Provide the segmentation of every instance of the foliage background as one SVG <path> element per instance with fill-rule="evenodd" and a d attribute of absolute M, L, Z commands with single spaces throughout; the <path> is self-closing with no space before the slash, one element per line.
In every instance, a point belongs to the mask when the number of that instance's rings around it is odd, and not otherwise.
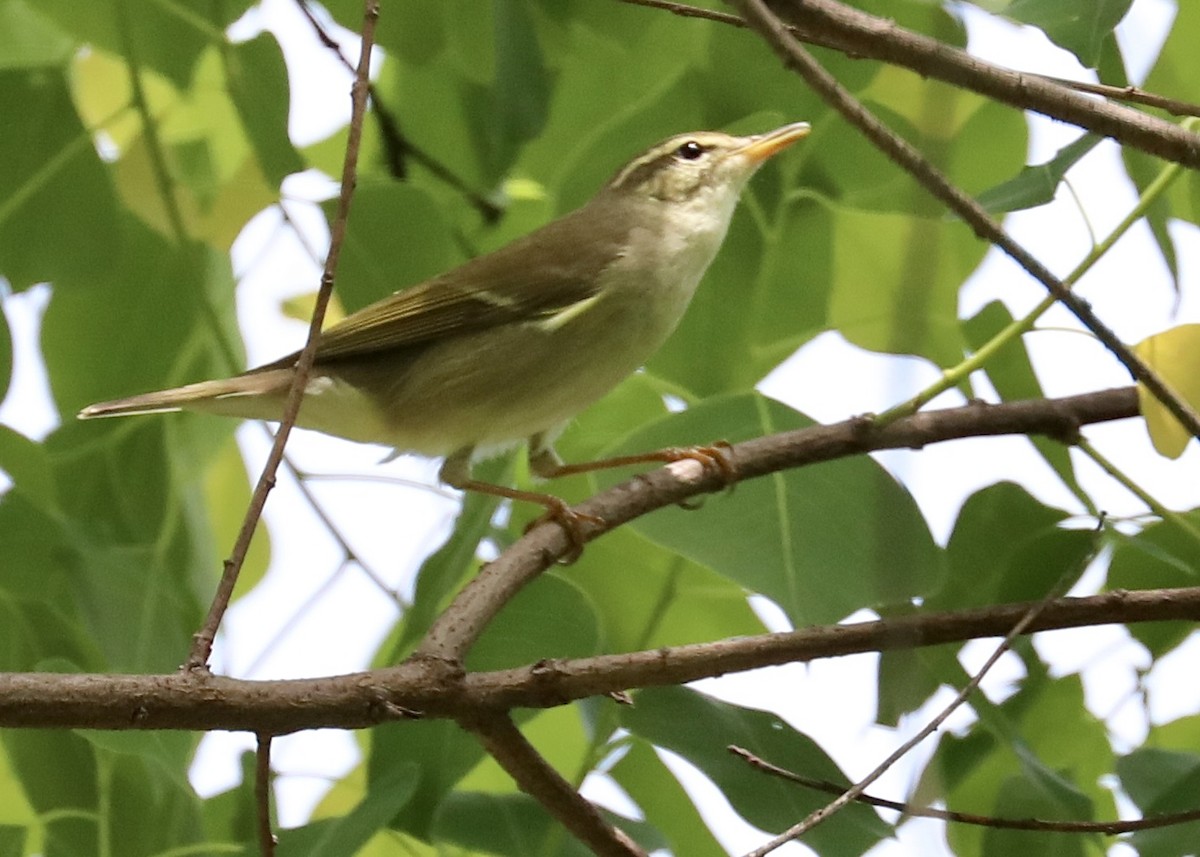
<path fill-rule="evenodd" d="M 250 218 L 279 204 L 285 178 L 308 168 L 338 175 L 345 132 L 300 149 L 287 136 L 288 113 L 306 94 L 289 84 L 279 45 L 269 32 L 235 41 L 225 34 L 250 3 L 0 1 L 0 270 L 12 294 L 47 293 L 38 349 L 61 424 L 41 440 L 0 425 L 0 465 L 12 481 L 0 502 L 0 668 L 9 671 L 170 673 L 184 657 L 249 494 L 232 424 L 201 416 L 78 424 L 72 414 L 93 401 L 244 369 L 230 247 Z M 802 117 L 815 125 L 811 139 L 766 167 L 748 191 L 725 246 L 679 332 L 646 369 L 578 420 L 560 446 L 567 460 L 722 437 L 734 441 L 806 423 L 806 417 L 754 387 L 805 343 L 832 330 L 862 350 L 919 357 L 923 367 L 952 367 L 1008 318 L 999 303 L 960 319 L 959 292 L 988 249 L 805 90 L 750 32 L 610 2 L 412 0 L 383 5 L 377 97 L 419 152 L 403 151 L 372 121 L 336 294 L 348 312 L 502 243 L 583 202 L 629 154 L 680 129 L 718 127 L 750 133 Z M 1039 444 L 1066 500 L 1051 506 L 1020 485 L 1021 473 L 981 489 L 962 506 L 948 543 L 938 543 L 911 494 L 872 458 L 841 461 L 749 483 L 693 514 L 668 509 L 605 537 L 573 567 L 546 575 L 503 612 L 468 661 L 472 670 L 756 634 L 765 630 L 746 593 L 765 595 L 794 626 L 836 621 L 865 608 L 885 617 L 1038 597 L 1097 552 L 1085 521 L 1101 508 L 1061 447 Z M 1148 725 L 1138 746 L 1122 746 L 1086 705 L 1078 673 L 1056 674 L 1028 641 L 1016 647 L 1018 680 L 974 705 L 975 721 L 941 740 L 912 790 L 919 800 L 1001 816 L 1113 818 L 1118 802 L 1146 813 L 1186 808 L 1200 767 L 1200 699 L 1185 717 Z M 248 786 L 201 800 L 185 777 L 200 735 L 9 730 L 0 735 L 0 854 L 97 855 L 240 853 L 253 836 Z M 635 834 L 678 855 L 725 854 L 654 747 L 673 750 L 705 772 L 747 822 L 780 830 L 823 801 L 749 772 L 723 752 L 736 742 L 808 775 L 843 780 L 824 749 L 774 715 L 677 688 L 639 692 L 631 709 L 601 699 L 523 717 L 524 732 L 573 783 L 601 767 L 646 815 Z M 307 826 L 283 833 L 282 854 L 580 853 L 454 723 L 419 721 L 358 734 L 363 762 L 331 789 Z M 1029 206 L 1048 176 L 1026 172 L 1027 120 L 1021 113 L 902 70 L 817 50 L 831 72 L 972 194 L 1001 191 Z M 528 510 L 495 516 L 489 501 L 470 498 L 447 543 L 404 585 L 384 574 L 398 594 L 372 593 L 401 615 L 371 660 L 386 665 L 402 659 L 455 588 L 521 531 Z M 1143 588 L 1193 585 L 1198 567 L 1194 511 L 1189 519 L 1135 519 L 1105 530 L 1096 586 Z M 1111 32 L 1130 3 L 979 3 L 987 11 L 1035 25 L 1110 83 L 1124 83 L 1124 60 Z M 877 675 L 878 721 L 891 725 L 964 676 L 956 646 L 882 657 Z M 1103 841 L 953 827 L 945 836 L 957 855 L 1103 851 Z M 1145 86 L 1197 101 L 1194 45 L 1200 22 L 1184 3 Z M 821 854 L 860 854 L 893 833 L 895 820 L 859 807 L 818 828 L 805 842 Z M 958 6 L 878 0 L 857 5 L 954 45 L 966 44 Z M 1151 210 L 1162 264 L 1181 274 L 1171 221 L 1196 222 L 1196 178 L 1187 174 Z M 1016 398 L 1042 392 L 1019 347 L 960 392 Z M 1123 846 L 1148 855 L 1190 854 L 1196 826 L 1139 834 Z M 1189 626 L 1130 627 L 1151 667 L 1190 638 Z M 251 596 L 286 528 L 259 540 L 239 593 Z M 1161 165 L 1128 154 L 1130 179 L 1144 187 Z M 0 393 L 12 375 L 12 339 L 5 325 L 0 348 Z M 358 0 L 328 3 L 339 23 L 357 28 Z M 563 496 L 581 500 L 592 488 L 583 478 L 563 483 Z M 500 461 L 494 473 L 524 479 L 521 463 Z M 464 187 L 503 210 L 493 221 Z M 427 166 L 431 157 L 458 180 L 452 183 Z M 844 384 L 831 364 L 821 384 Z"/>

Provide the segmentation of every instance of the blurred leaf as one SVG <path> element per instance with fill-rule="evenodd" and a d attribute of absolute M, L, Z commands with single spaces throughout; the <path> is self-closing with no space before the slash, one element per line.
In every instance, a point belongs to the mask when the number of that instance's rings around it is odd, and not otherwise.
<path fill-rule="evenodd" d="M 957 610 L 990 604 L 1010 603 L 1041 598 L 1062 581 L 1064 573 L 1079 577 L 1097 548 L 1097 535 L 1091 531 L 1064 529 L 1060 524 L 1068 517 L 1065 512 L 1042 504 L 1018 484 L 1001 482 L 983 488 L 968 498 L 961 509 L 946 551 L 950 567 L 944 588 L 925 603 L 932 610 Z"/>
<path fill-rule="evenodd" d="M 1005 16 L 1016 22 L 1038 27 L 1055 43 L 1075 54 L 1085 67 L 1096 67 L 1103 43 L 1113 37 L 1113 30 L 1129 10 L 1132 0 L 1013 0 L 1004 9 Z"/>
<path fill-rule="evenodd" d="M 1184 324 L 1151 336 L 1134 346 L 1134 352 L 1195 411 L 1200 409 L 1200 324 Z M 1154 447 L 1163 456 L 1174 459 L 1181 456 L 1192 436 L 1156 398 L 1139 382 L 1138 387 L 1139 405 Z"/>
<path fill-rule="evenodd" d="M 449 231 L 440 213 L 427 193 L 410 185 L 379 182 L 361 182 L 357 188 L 349 219 L 336 281 L 336 293 L 347 311 L 352 312 L 403 288 L 420 282 L 451 267 L 458 255 L 453 248 Z M 331 217 L 331 203 L 327 203 L 326 208 Z"/>
<path fill-rule="evenodd" d="M 44 511 L 50 511 L 56 507 L 55 487 L 47 455 L 42 445 L 28 438 L 5 425 L 0 424 L 0 472 L 7 474 L 15 486 L 28 497 L 29 501 Z"/>
<path fill-rule="evenodd" d="M 278 186 L 285 176 L 303 169 L 303 163 L 288 137 L 289 90 L 287 72 L 278 43 L 270 35 L 262 35 L 250 41 L 234 45 L 224 53 L 230 95 L 237 108 L 246 133 L 257 154 L 258 167 L 272 185 Z"/>
<path fill-rule="evenodd" d="M 829 801 L 827 796 L 755 771 L 728 751 L 728 745 L 737 745 L 781 767 L 814 778 L 841 784 L 850 781 L 816 743 L 771 713 L 729 704 L 681 687 L 638 690 L 633 706 L 622 708 L 621 721 L 636 737 L 678 754 L 697 767 L 718 786 L 737 812 L 747 821 L 767 831 L 782 831 Z M 819 854 L 860 855 L 889 833 L 889 826 L 867 807 L 855 803 L 799 839 Z"/>
<path fill-rule="evenodd" d="M 1138 534 L 1122 538 L 1115 546 L 1105 586 L 1111 590 L 1148 590 L 1195 586 L 1200 575 L 1200 548 L 1193 531 L 1200 522 L 1200 514 L 1193 510 L 1185 515 L 1190 528 L 1180 526 L 1170 519 L 1148 525 Z M 1185 640 L 1193 630 L 1193 624 L 1186 622 L 1131 623 L 1129 633 L 1149 650 L 1152 657 L 1159 658 Z"/>
<path fill-rule="evenodd" d="M 830 304 L 830 324 L 854 344 L 874 351 L 923 356 L 941 366 L 953 365 L 962 359 L 964 347 L 957 317 L 957 289 L 982 258 L 987 248 L 960 223 L 841 209 L 834 212 L 833 287 Z"/>
<path fill-rule="evenodd" d="M 0 4 L 0 70 L 46 66 L 64 66 L 69 59 L 73 48 L 70 38 L 45 17 L 27 0 L 3 0 Z"/>
<path fill-rule="evenodd" d="M 599 653 L 599 631 L 597 627 L 595 611 L 581 591 L 569 582 L 553 576 L 543 575 L 516 595 L 489 625 L 468 655 L 466 665 L 469 670 L 483 671 L 509 668 L 537 662 L 542 659 L 582 657 Z"/>
<path fill-rule="evenodd" d="M 246 468 L 234 438 L 230 435 L 204 475 L 203 492 L 214 540 L 223 547 L 231 547 L 236 541 L 251 498 L 252 489 L 247 476 Z M 270 558 L 270 531 L 261 527 L 251 543 L 242 567 L 233 596 L 235 600 L 248 592 L 261 581 L 267 571 Z"/>
<path fill-rule="evenodd" d="M 2 402 L 7 394 L 12 375 L 13 361 L 13 346 L 11 333 L 6 315 L 0 310 L 0 402 Z"/>
<path fill-rule="evenodd" d="M 115 54 L 126 56 L 133 62 L 145 64 L 164 74 L 180 87 L 185 84 L 200 53 L 205 47 L 222 42 L 224 29 L 241 15 L 250 4 L 250 0 L 232 0 L 226 3 L 208 4 L 159 3 L 128 5 L 125 0 L 102 0 L 81 4 L 68 0 L 39 0 L 38 11 L 81 42 L 91 44 Z"/>
<path fill-rule="evenodd" d="M 1092 134 L 1084 134 L 1059 150 L 1053 158 L 1043 164 L 1027 166 L 1015 177 L 991 188 L 979 195 L 977 201 L 991 213 L 1003 213 L 1037 207 L 1052 201 L 1066 173 L 1098 144 L 1101 138 Z"/>
<path fill-rule="evenodd" d="M 0 71 L 0 115 L 5 116 L 5 133 L 0 136 L 0 272 L 17 291 L 40 281 L 71 277 L 77 280 L 105 281 L 120 249 L 117 214 L 110 179 L 72 105 L 63 69 L 40 69 L 33 72 Z"/>
<path fill-rule="evenodd" d="M 379 830 L 385 827 L 396 814 L 414 795 L 419 779 L 419 770 L 416 764 L 400 764 L 375 781 L 368 793 L 356 807 L 338 818 L 319 820 L 299 828 L 283 831 L 279 838 L 278 857 L 352 857 Z"/>
<path fill-rule="evenodd" d="M 1043 398 L 1044 392 L 1034 370 L 1023 340 L 1018 339 L 991 357 L 983 368 L 989 380 L 1004 401 Z M 1014 321 L 1007 307 L 1000 301 L 991 301 L 973 317 L 963 322 L 963 330 L 970 347 L 976 351 Z M 1067 487 L 1087 506 L 1091 507 L 1091 501 L 1077 481 L 1067 445 L 1058 440 L 1038 435 L 1029 437 L 1030 441 Z"/>
<path fill-rule="evenodd" d="M 1182 752 L 1146 747 L 1118 759 L 1116 769 L 1124 791 L 1142 812 L 1145 817 L 1162 814 L 1194 810 L 1196 806 L 1195 796 L 1200 786 L 1200 756 L 1193 752 Z M 1200 836 L 1200 821 L 1137 832 L 1128 840 L 1142 857 L 1183 857 L 1195 853 L 1195 844 Z"/>
<path fill-rule="evenodd" d="M 587 857 L 593 852 L 574 837 L 562 835 L 556 821 L 536 802 L 526 795 L 495 795 L 465 792 L 457 792 L 449 797 L 440 809 L 434 825 L 434 836 L 438 840 L 475 851 L 515 857 L 537 854 L 546 857 Z M 649 840 L 649 825 L 616 818 L 618 826 L 630 833 L 649 851 L 661 846 L 658 842 Z"/>
<path fill-rule="evenodd" d="M 429 839 L 437 809 L 459 780 L 484 757 L 484 752 L 478 741 L 453 722 L 429 720 L 386 724 L 371 730 L 367 766 L 367 792 L 371 793 L 391 782 L 397 770 L 413 773 L 415 791 L 387 824 L 392 827 L 403 830 L 425 839 Z"/>
<path fill-rule="evenodd" d="M 637 804 L 647 819 L 651 819 L 664 836 L 671 854 L 693 857 L 726 857 L 727 852 L 719 844 L 681 784 L 647 744 L 636 741 L 612 768 L 609 773 L 615 781 Z"/>
<path fill-rule="evenodd" d="M 778 602 L 796 626 L 834 621 L 864 607 L 901 602 L 930 593 L 941 580 L 942 558 L 917 507 L 906 491 L 869 457 L 855 457 L 791 470 L 739 484 L 731 496 L 710 497 L 701 511 L 664 509 L 634 521 L 633 528 L 656 542 Z M 712 443 L 719 439 L 735 442 L 809 425 L 804 417 L 781 404 L 754 394 L 713 399 L 635 431 L 607 454 L 629 454 L 666 447 Z"/>

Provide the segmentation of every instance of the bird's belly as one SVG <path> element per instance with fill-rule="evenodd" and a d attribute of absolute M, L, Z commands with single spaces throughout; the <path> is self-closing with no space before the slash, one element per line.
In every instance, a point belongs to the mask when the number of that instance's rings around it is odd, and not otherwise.
<path fill-rule="evenodd" d="M 647 307 L 644 302 L 598 301 L 573 316 L 501 327 L 433 345 L 420 354 L 388 400 L 385 420 L 390 427 L 390 442 L 398 449 L 439 457 L 470 446 L 484 452 L 502 450 L 532 435 L 557 428 L 607 393 L 652 355 L 672 331 L 683 307 Z"/>

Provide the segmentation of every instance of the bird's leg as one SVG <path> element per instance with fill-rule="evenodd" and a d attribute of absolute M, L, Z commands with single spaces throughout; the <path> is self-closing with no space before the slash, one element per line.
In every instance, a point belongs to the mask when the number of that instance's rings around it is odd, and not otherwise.
<path fill-rule="evenodd" d="M 603 525 L 604 521 L 599 517 L 576 512 L 561 498 L 547 493 L 527 491 L 473 479 L 470 475 L 470 457 L 473 450 L 468 448 L 457 451 L 446 458 L 439 472 L 439 479 L 447 485 L 462 491 L 471 491 L 541 505 L 546 509 L 546 513 L 531 523 L 526 531 L 546 521 L 555 521 L 562 527 L 572 550 L 561 560 L 565 565 L 576 561 L 582 553 L 586 540 L 584 529 L 585 524 Z"/>
<path fill-rule="evenodd" d="M 738 472 L 731 454 L 731 445 L 726 441 L 718 441 L 710 445 L 683 447 L 671 447 L 643 453 L 570 464 L 564 464 L 551 446 L 535 446 L 536 437 L 531 440 L 529 460 L 532 472 L 539 477 L 546 479 L 645 463 L 670 463 L 683 460 L 695 460 L 707 471 L 718 473 L 727 486 L 732 487 L 738 479 Z"/>

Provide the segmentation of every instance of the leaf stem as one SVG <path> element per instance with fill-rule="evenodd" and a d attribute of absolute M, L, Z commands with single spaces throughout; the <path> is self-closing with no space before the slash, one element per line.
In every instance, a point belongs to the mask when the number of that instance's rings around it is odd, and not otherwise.
<path fill-rule="evenodd" d="M 981 368 L 996 354 L 1012 342 L 1033 329 L 1034 325 L 1057 301 L 1056 295 L 1049 294 L 1027 315 L 1012 322 L 958 365 L 944 371 L 940 379 L 911 398 L 878 415 L 873 422 L 878 427 L 886 426 L 900 418 L 914 413 L 938 395 L 958 385 L 973 372 Z M 1165 166 L 1141 195 L 1137 203 L 1113 230 L 1090 250 L 1076 267 L 1062 281 L 1064 288 L 1071 288 L 1105 255 L 1166 191 L 1183 170 L 1178 163 L 1170 163 Z M 1189 131 L 1195 123 L 1191 118 L 1182 123 Z"/>
<path fill-rule="evenodd" d="M 1159 518 L 1176 526 L 1198 545 L 1200 545 L 1200 529 L 1185 516 L 1165 506 L 1101 453 L 1085 439 L 1081 438 L 1076 446 L 1110 476 L 1140 500 Z"/>

